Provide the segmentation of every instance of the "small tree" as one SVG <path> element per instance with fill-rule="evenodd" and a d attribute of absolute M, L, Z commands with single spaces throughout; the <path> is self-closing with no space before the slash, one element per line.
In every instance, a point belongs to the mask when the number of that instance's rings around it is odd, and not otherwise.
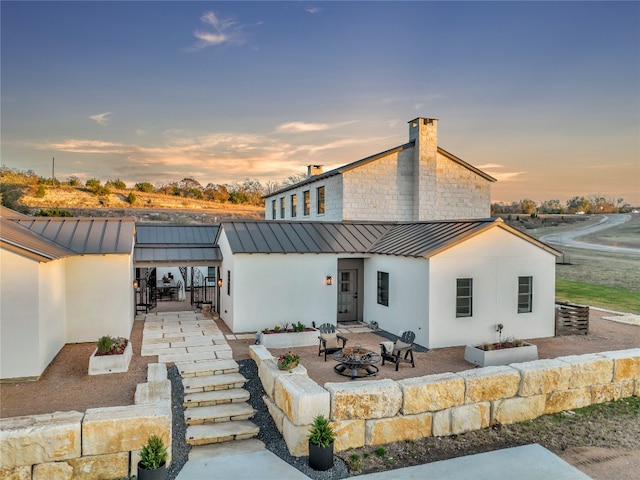
<path fill-rule="evenodd" d="M 151 183 L 147 182 L 139 182 L 141 183 L 136 183 L 134 188 L 139 191 L 141 192 L 148 193 L 153 193 L 154 191 L 154 187 Z"/>
<path fill-rule="evenodd" d="M 43 183 L 39 183 L 35 195 L 36 198 L 43 198 L 46 194 L 46 190 Z"/>
<path fill-rule="evenodd" d="M 137 198 L 134 192 L 132 191 L 128 194 L 127 198 L 127 202 L 132 205 L 136 202 Z"/>

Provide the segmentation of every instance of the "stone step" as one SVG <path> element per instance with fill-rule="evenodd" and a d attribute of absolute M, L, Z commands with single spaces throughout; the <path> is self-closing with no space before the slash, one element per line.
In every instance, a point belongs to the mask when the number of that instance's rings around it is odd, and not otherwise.
<path fill-rule="evenodd" d="M 243 389 L 236 388 L 238 389 L 229 389 L 192 393 L 184 395 L 183 406 L 186 408 L 201 407 L 232 403 L 246 402 L 250 397 L 249 392 Z"/>
<path fill-rule="evenodd" d="M 246 402 L 240 403 L 230 403 L 212 406 L 197 407 L 189 408 L 184 412 L 185 423 L 188 425 L 194 425 L 209 424 L 234 421 L 247 420 L 255 413 L 254 409 Z"/>
<path fill-rule="evenodd" d="M 189 445 L 203 445 L 212 444 L 230 441 L 244 440 L 255 437 L 259 432 L 259 428 L 253 422 L 246 420 L 241 421 L 227 422 L 211 424 L 197 425 L 187 426 L 186 440 Z"/>
<path fill-rule="evenodd" d="M 231 373 L 237 373 L 239 370 L 239 365 L 234 359 L 220 359 L 218 360 L 214 360 L 199 362 L 181 362 L 176 364 L 177 367 L 182 378 L 186 378 L 224 374 Z"/>
<path fill-rule="evenodd" d="M 242 388 L 247 380 L 245 377 L 238 373 L 232 373 L 230 374 L 226 374 L 209 376 L 186 378 L 182 380 L 185 394 L 197 392 Z"/>
<path fill-rule="evenodd" d="M 225 455 L 231 455 L 241 453 L 251 453 L 265 450 L 265 444 L 261 441 L 255 438 L 251 438 L 246 440 L 241 440 L 230 442 L 225 442 L 214 444 L 197 446 L 193 446 L 190 451 L 188 458 L 190 461 L 210 458 Z"/>

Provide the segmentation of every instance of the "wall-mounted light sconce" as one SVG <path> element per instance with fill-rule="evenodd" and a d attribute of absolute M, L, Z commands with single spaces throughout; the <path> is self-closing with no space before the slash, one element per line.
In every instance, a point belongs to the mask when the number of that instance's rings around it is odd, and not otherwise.
<path fill-rule="evenodd" d="M 134 280 L 133 283 L 133 287 L 134 289 L 138 289 L 139 285 L 138 281 L 136 280 Z"/>
<path fill-rule="evenodd" d="M 222 287 L 223 286 L 223 282 L 222 278 L 219 278 L 217 281 L 217 285 L 218 287 Z"/>
<path fill-rule="evenodd" d="M 326 275 L 325 284 L 330 286 L 331 284 L 332 286 L 333 282 L 332 276 L 327 276 Z"/>

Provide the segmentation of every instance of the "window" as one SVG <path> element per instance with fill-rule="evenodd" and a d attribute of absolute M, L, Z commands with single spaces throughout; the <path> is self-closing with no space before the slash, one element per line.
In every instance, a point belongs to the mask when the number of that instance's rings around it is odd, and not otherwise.
<path fill-rule="evenodd" d="M 272 219 L 276 219 L 276 200 L 272 200 Z"/>
<path fill-rule="evenodd" d="M 227 271 L 227 293 L 228 297 L 230 295 L 231 277 L 231 272 L 229 271 Z"/>
<path fill-rule="evenodd" d="M 317 214 L 324 214 L 325 212 L 325 187 L 323 186 L 317 188 Z"/>
<path fill-rule="evenodd" d="M 308 190 L 303 192 L 304 202 L 304 215 L 307 216 L 310 214 L 310 190 L 309 192 Z"/>
<path fill-rule="evenodd" d="M 532 311 L 532 290 L 533 282 L 531 276 L 524 277 L 518 277 L 518 313 L 526 313 Z"/>
<path fill-rule="evenodd" d="M 385 306 L 389 306 L 389 273 L 385 272 L 377 271 L 377 303 Z"/>
<path fill-rule="evenodd" d="M 472 316 L 472 304 L 473 282 L 472 278 L 463 278 L 461 279 L 457 279 L 456 300 L 456 317 L 468 317 Z"/>
<path fill-rule="evenodd" d="M 285 199 L 286 198 L 282 197 L 280 199 L 280 218 L 283 219 L 285 218 Z"/>
<path fill-rule="evenodd" d="M 297 195 L 293 194 L 290 198 L 291 213 L 291 217 L 294 218 L 297 216 Z"/>

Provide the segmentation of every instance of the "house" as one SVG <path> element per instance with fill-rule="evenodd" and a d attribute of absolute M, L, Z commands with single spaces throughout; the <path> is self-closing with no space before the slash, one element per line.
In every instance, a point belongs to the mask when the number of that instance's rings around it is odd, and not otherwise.
<path fill-rule="evenodd" d="M 134 321 L 133 255 L 135 223 L 133 218 L 61 218 L 27 217 L 3 207 L 0 213 L 0 379 L 38 378 L 65 343 L 94 342 L 101 336 L 106 335 L 129 337 Z"/>
<path fill-rule="evenodd" d="M 220 316 L 233 332 L 255 331 L 278 324 L 302 321 L 305 325 L 354 321 L 377 322 L 381 329 L 394 333 L 413 329 L 418 344 L 430 348 L 496 341 L 496 324 L 503 323 L 505 335 L 522 338 L 554 336 L 555 259 L 559 252 L 496 219 L 475 219 L 401 223 L 346 222 L 236 221 L 222 223 L 216 240 L 222 259 L 221 267 Z"/>
<path fill-rule="evenodd" d="M 437 139 L 437 119 L 419 117 L 409 122 L 409 142 L 388 150 L 323 173 L 320 165 L 308 166 L 308 179 L 279 190 L 265 197 L 265 220 L 316 221 L 392 221 L 396 222 L 485 218 L 490 215 L 490 185 L 497 180 L 438 146 Z"/>

